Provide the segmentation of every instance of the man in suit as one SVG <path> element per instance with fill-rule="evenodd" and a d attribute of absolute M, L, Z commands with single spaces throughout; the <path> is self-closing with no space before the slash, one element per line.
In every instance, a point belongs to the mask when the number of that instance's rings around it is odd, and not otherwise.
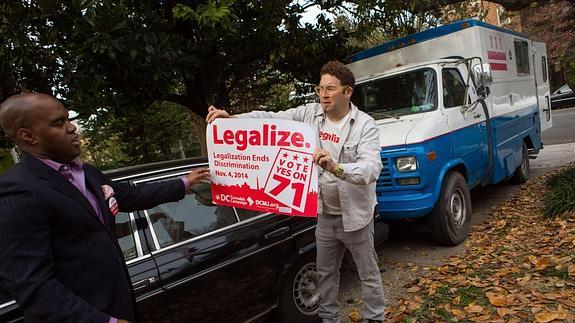
<path fill-rule="evenodd" d="M 80 141 L 75 127 L 68 118 L 68 110 L 55 98 L 47 94 L 28 93 L 10 97 L 0 105 L 0 126 L 23 152 L 22 160 L 0 179 L 0 280 L 23 310 L 26 322 L 126 322 L 135 320 L 135 303 L 129 275 L 114 232 L 114 215 L 119 211 L 127 212 L 150 208 L 158 204 L 182 199 L 190 186 L 209 177 L 209 169 L 195 170 L 183 178 L 163 183 L 134 186 L 124 183 L 113 183 L 91 165 L 81 163 L 77 158 L 80 154 Z"/>

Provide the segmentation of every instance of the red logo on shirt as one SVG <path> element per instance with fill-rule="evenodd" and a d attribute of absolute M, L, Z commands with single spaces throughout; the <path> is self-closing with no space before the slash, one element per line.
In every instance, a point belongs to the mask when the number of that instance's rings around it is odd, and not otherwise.
<path fill-rule="evenodd" d="M 340 139 L 341 138 L 334 133 L 330 133 L 322 131 L 320 131 L 319 136 L 321 140 L 326 141 L 331 141 L 335 143 L 339 143 Z"/>

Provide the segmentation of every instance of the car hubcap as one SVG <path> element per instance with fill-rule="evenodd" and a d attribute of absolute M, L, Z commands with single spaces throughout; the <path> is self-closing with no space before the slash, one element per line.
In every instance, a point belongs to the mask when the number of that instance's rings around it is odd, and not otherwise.
<path fill-rule="evenodd" d="M 309 263 L 300 268 L 294 279 L 293 292 L 294 301 L 298 309 L 301 312 L 306 315 L 313 315 L 317 313 L 319 302 L 319 292 L 317 288 L 319 278 L 317 273 L 315 263 Z"/>
<path fill-rule="evenodd" d="M 449 210 L 452 220 L 453 218 L 453 223 L 455 227 L 459 227 L 463 225 L 466 216 L 465 211 L 465 201 L 463 197 L 463 194 L 459 188 L 450 196 Z"/>

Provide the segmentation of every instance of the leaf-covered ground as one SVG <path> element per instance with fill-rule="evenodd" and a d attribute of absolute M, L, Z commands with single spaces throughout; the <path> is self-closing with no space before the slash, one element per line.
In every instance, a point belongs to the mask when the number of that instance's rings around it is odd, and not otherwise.
<path fill-rule="evenodd" d="M 466 253 L 446 259 L 443 266 L 423 268 L 421 277 L 405 287 L 405 297 L 388 307 L 386 321 L 395 322 L 466 322 L 482 321 L 495 322 L 532 322 L 575 321 L 575 213 L 568 213 L 558 218 L 548 219 L 542 217 L 542 198 L 547 189 L 546 180 L 551 175 L 565 169 L 565 167 L 552 173 L 541 176 L 523 185 L 520 191 L 505 203 L 493 209 L 489 222 L 474 227 L 466 243 Z M 354 317 L 352 312 L 349 317 L 353 321 Z"/>

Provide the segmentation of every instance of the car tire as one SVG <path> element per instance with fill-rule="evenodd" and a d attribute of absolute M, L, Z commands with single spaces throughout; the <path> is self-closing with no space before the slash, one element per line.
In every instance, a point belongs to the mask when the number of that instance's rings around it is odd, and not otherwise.
<path fill-rule="evenodd" d="M 510 181 L 513 184 L 520 184 L 525 183 L 528 179 L 529 174 L 530 170 L 529 159 L 529 154 L 527 146 L 525 142 L 523 142 L 522 147 L 522 160 L 520 165 L 511 178 Z"/>
<path fill-rule="evenodd" d="M 472 214 L 470 193 L 465 178 L 458 172 L 452 171 L 447 174 L 443 184 L 441 194 L 432 214 L 432 234 L 435 242 L 442 245 L 454 246 L 459 244 L 465 240 L 469 233 Z"/>
<path fill-rule="evenodd" d="M 275 321 L 283 323 L 291 323 L 296 322 L 306 323 L 319 322 L 318 311 L 320 295 L 317 287 L 319 280 L 316 265 L 315 253 L 309 253 L 297 261 L 287 274 L 282 287 Z"/>

